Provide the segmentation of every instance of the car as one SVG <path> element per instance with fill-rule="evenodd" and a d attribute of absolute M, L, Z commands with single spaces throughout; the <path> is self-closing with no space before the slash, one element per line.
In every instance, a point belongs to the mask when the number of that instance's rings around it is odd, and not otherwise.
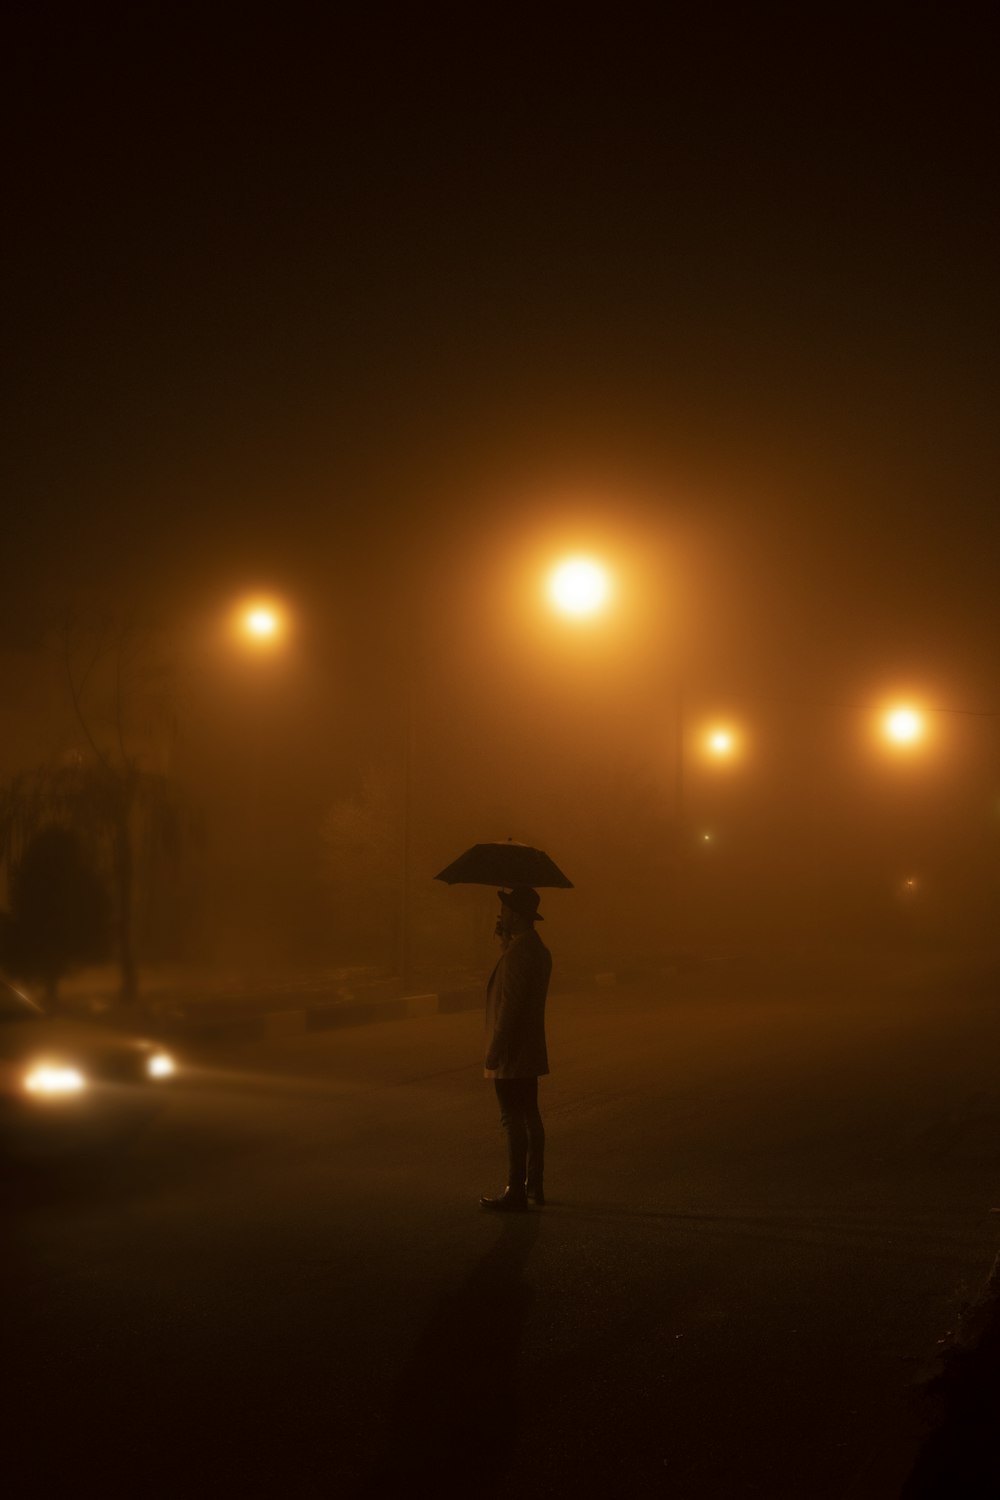
<path fill-rule="evenodd" d="M 4 1146 L 13 1150 L 36 1146 L 68 1149 L 122 1140 L 152 1116 L 163 1101 L 164 1088 L 177 1073 L 176 1060 L 158 1043 L 99 1025 L 48 1015 L 38 1004 L 8 982 L 0 978 L 0 1133 Z"/>

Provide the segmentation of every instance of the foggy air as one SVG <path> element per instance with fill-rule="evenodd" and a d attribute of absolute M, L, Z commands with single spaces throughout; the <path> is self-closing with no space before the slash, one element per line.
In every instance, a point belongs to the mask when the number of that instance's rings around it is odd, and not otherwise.
<path fill-rule="evenodd" d="M 0 1106 L 15 1490 L 39 1494 L 93 1479 L 114 1494 L 247 1494 L 624 1495 L 817 1497 L 1000 1493 L 1000 1458 L 984 1395 L 994 1388 L 1000 838 L 995 55 L 976 17 L 579 15 L 400 14 L 180 23 L 175 17 L 25 16 L 11 37 L 0 676 Z"/>

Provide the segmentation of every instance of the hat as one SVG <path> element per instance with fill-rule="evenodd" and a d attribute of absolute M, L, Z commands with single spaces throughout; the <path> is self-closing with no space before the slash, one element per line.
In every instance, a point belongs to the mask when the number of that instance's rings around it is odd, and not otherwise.
<path fill-rule="evenodd" d="M 503 904 L 509 907 L 514 911 L 532 921 L 540 921 L 545 919 L 537 912 L 540 899 L 538 892 L 529 886 L 516 886 L 511 890 L 498 890 L 497 894 Z"/>

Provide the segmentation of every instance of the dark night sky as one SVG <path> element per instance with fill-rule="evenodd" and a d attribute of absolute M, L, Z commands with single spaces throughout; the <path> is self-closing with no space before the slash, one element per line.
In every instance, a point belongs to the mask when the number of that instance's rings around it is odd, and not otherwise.
<path fill-rule="evenodd" d="M 36 15 L 12 41 L 7 127 L 5 635 L 22 641 L 69 592 L 131 585 L 173 617 L 210 609 L 249 580 L 284 588 L 363 656 L 380 642 L 371 589 L 391 598 L 419 570 L 440 629 L 477 595 L 476 569 L 515 554 L 518 539 L 608 525 L 608 499 L 631 544 L 661 546 L 686 601 L 685 646 L 693 670 L 754 685 L 821 679 L 826 692 L 862 695 L 899 676 L 966 703 L 992 703 L 997 653 L 997 224 L 989 9 L 825 11 L 788 7 L 695 19 L 683 8 L 617 13 L 375 9 L 359 24 L 250 18 L 215 33 L 155 6 L 128 20 Z"/>

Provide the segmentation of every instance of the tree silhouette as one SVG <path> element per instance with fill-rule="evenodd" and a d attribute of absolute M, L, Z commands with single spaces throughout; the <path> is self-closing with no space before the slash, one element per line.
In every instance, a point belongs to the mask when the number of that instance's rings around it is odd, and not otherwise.
<path fill-rule="evenodd" d="M 10 887 L 10 921 L 5 928 L 5 959 L 14 974 L 43 982 L 49 1009 L 57 1008 L 59 980 L 75 963 L 98 962 L 108 955 L 110 910 L 107 892 L 75 832 L 63 826 L 49 825 L 34 835 L 12 872 Z"/>
<path fill-rule="evenodd" d="M 186 821 L 184 808 L 169 772 L 153 768 L 156 761 L 167 764 L 176 727 L 168 675 L 151 636 L 129 621 L 71 619 L 65 622 L 59 638 L 59 669 L 71 713 L 71 737 L 63 752 L 49 762 L 17 774 L 0 788 L 0 860 L 12 873 L 39 831 L 54 823 L 73 830 L 94 867 L 105 872 L 112 897 L 112 934 L 120 971 L 120 1001 L 130 1007 L 138 1002 L 138 963 L 135 932 L 137 890 L 143 865 L 177 855 Z"/>

